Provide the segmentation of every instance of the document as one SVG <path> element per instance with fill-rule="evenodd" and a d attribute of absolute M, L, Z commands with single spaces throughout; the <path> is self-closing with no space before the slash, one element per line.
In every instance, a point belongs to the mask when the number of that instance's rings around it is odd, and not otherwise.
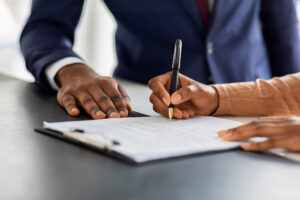
<path fill-rule="evenodd" d="M 218 131 L 235 127 L 241 125 L 241 123 L 229 120 L 212 117 L 197 117 L 186 120 L 172 120 L 162 117 L 142 117 L 140 118 L 126 118 L 116 119 L 94 120 L 70 122 L 48 123 L 44 121 L 44 128 L 54 130 L 61 132 L 67 132 L 70 130 L 84 130 L 84 133 L 74 133 L 76 139 L 95 145 L 105 143 L 108 137 L 111 140 L 118 141 L 119 145 L 112 145 L 109 150 L 125 156 L 137 163 L 141 163 L 149 161 L 193 154 L 205 152 L 225 150 L 239 147 L 239 142 L 226 142 L 219 138 L 217 134 Z"/>

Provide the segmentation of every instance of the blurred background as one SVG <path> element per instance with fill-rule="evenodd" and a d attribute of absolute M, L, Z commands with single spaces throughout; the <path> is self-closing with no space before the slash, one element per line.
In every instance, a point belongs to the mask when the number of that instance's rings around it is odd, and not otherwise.
<path fill-rule="evenodd" d="M 111 14 L 101 0 L 85 0 L 84 11 L 76 34 L 75 49 L 82 57 L 86 59 L 87 63 L 95 69 L 95 70 L 102 75 L 111 75 L 116 64 L 115 48 L 114 43 L 114 35 L 116 24 Z M 30 12 L 31 0 L 0 0 L 0 61 L 0 73 L 11 75 L 28 81 L 33 81 L 33 77 L 27 71 L 21 54 L 19 51 L 19 37 L 25 22 Z"/>
<path fill-rule="evenodd" d="M 86 59 L 87 63 L 102 75 L 111 75 L 116 64 L 116 59 L 114 41 L 114 35 L 116 24 L 111 14 L 105 5 L 101 0 L 85 0 L 84 10 L 77 33 L 75 44 L 75 49 L 82 57 Z M 31 0 L 1 0 L 0 3 L 0 60 L 0 73 L 11 75 L 24 80 L 33 81 L 33 77 L 26 70 L 24 62 L 19 50 L 18 38 L 30 11 Z M 296 0 L 298 15 L 300 18 L 300 0 Z"/>

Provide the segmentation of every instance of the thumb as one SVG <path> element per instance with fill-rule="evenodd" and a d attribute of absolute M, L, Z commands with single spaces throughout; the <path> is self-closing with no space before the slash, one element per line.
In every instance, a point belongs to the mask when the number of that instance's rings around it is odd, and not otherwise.
<path fill-rule="evenodd" d="M 189 85 L 180 89 L 174 93 L 172 94 L 171 99 L 171 103 L 175 105 L 177 105 L 183 103 L 192 99 L 195 94 L 196 94 L 198 90 L 196 86 L 194 85 Z"/>

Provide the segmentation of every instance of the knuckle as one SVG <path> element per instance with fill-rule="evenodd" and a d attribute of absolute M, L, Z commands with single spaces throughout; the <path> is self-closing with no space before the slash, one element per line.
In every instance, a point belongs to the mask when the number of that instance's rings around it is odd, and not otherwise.
<path fill-rule="evenodd" d="M 118 95 L 116 95 L 112 97 L 112 100 L 115 102 L 122 102 L 123 100 L 122 96 Z"/>
<path fill-rule="evenodd" d="M 233 136 L 238 135 L 240 132 L 241 131 L 237 128 L 230 128 L 232 129 L 228 129 L 228 130 L 232 135 Z"/>
<path fill-rule="evenodd" d="M 99 104 L 106 103 L 107 103 L 111 100 L 110 99 L 108 96 L 104 95 L 103 97 L 102 95 L 98 101 Z"/>
<path fill-rule="evenodd" d="M 62 101 L 61 100 L 62 98 L 61 93 L 58 93 L 56 97 L 57 100 L 60 105 L 62 105 Z"/>
<path fill-rule="evenodd" d="M 266 128 L 266 126 L 258 124 L 253 128 L 257 131 L 260 131 Z"/>
<path fill-rule="evenodd" d="M 232 133 L 233 136 L 237 136 L 242 135 L 242 131 L 238 129 L 234 128 L 236 129 L 233 129 L 231 133 Z"/>
<path fill-rule="evenodd" d="M 106 86 L 111 85 L 115 82 L 114 81 L 113 79 L 109 77 L 105 77 L 103 80 L 102 77 L 99 81 L 101 85 Z"/>
<path fill-rule="evenodd" d="M 120 111 L 124 111 L 127 110 L 127 107 L 126 107 L 122 105 L 118 106 L 117 105 L 117 109 Z"/>
<path fill-rule="evenodd" d="M 71 101 L 72 100 L 72 96 L 66 93 L 62 92 L 60 93 L 58 93 L 57 96 L 57 102 L 58 100 L 59 104 L 64 105 L 67 101 Z"/>
<path fill-rule="evenodd" d="M 95 86 L 95 82 L 93 81 L 94 82 L 90 82 L 86 84 L 84 88 L 89 89 L 89 88 L 93 88 Z"/>
<path fill-rule="evenodd" d="M 164 92 L 162 91 L 158 91 L 157 94 L 160 98 L 163 98 L 164 96 Z"/>
<path fill-rule="evenodd" d="M 76 106 L 74 102 L 72 101 L 65 101 L 63 105 L 64 107 L 68 108 L 75 107 Z"/>
<path fill-rule="evenodd" d="M 203 90 L 202 84 L 200 83 L 194 82 L 194 81 L 190 83 L 193 90 L 194 91 Z"/>
<path fill-rule="evenodd" d="M 131 100 L 131 98 L 127 95 L 123 95 L 123 98 L 128 101 L 130 102 Z"/>
<path fill-rule="evenodd" d="M 66 92 L 61 89 L 60 89 L 57 94 L 57 98 L 58 100 L 63 98 L 66 94 Z"/>
<path fill-rule="evenodd" d="M 93 100 L 91 97 L 88 97 L 84 98 L 85 99 L 81 102 L 84 104 L 88 104 L 94 101 Z"/>
<path fill-rule="evenodd" d="M 117 84 L 117 82 L 114 78 L 110 77 L 106 77 L 106 79 L 107 83 L 112 84 Z"/>
<path fill-rule="evenodd" d="M 72 86 L 66 86 L 66 87 L 62 89 L 62 92 L 65 94 L 74 94 L 84 90 L 83 88 L 85 87 L 82 85 L 77 86 L 79 85 L 74 85 Z"/>
<path fill-rule="evenodd" d="M 192 92 L 192 91 L 191 87 L 186 87 L 185 90 L 186 95 L 187 94 L 191 94 Z"/>
<path fill-rule="evenodd" d="M 73 97 L 69 95 L 68 96 L 64 96 L 63 101 L 64 102 L 73 101 Z"/>
<path fill-rule="evenodd" d="M 149 88 L 152 89 L 152 87 L 154 79 L 150 79 L 152 80 L 149 80 L 148 85 Z"/>
<path fill-rule="evenodd" d="M 186 95 L 190 96 L 191 95 L 195 92 L 199 91 L 198 90 L 198 89 L 195 85 L 191 85 L 187 87 L 186 86 L 185 91 Z"/>

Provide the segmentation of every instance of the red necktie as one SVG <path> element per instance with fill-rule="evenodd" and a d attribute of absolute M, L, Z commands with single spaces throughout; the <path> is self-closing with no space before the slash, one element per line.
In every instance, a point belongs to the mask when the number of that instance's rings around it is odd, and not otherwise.
<path fill-rule="evenodd" d="M 195 0 L 197 6 L 200 12 L 200 14 L 202 18 L 203 22 L 206 27 L 208 27 L 209 23 L 210 14 L 209 9 L 209 0 Z"/>

